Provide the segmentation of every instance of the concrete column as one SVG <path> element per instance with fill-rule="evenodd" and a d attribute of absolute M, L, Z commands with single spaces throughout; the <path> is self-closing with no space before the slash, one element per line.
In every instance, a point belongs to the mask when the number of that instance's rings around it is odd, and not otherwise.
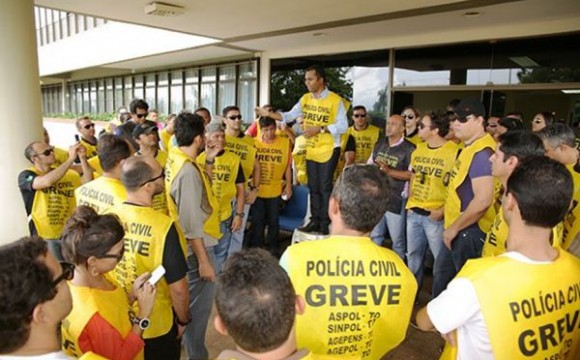
<path fill-rule="evenodd" d="M 261 106 L 265 104 L 270 104 L 270 86 L 271 68 L 271 64 L 270 57 L 262 52 L 260 57 L 259 74 L 259 97 L 257 106 Z M 286 111 L 290 109 L 282 109 Z"/>
<path fill-rule="evenodd" d="M 23 155 L 24 149 L 31 141 L 42 139 L 42 123 L 39 73 L 35 33 L 34 4 L 33 0 L 4 0 L 0 14 L 0 49 L 4 49 L 0 53 L 0 107 L 6 115 L 2 120 L 4 126 L 0 134 L 0 153 L 2 154 L 0 162 L 0 245 L 11 242 L 21 237 L 29 234 L 23 202 L 17 186 L 17 177 L 19 172 L 30 165 Z"/>

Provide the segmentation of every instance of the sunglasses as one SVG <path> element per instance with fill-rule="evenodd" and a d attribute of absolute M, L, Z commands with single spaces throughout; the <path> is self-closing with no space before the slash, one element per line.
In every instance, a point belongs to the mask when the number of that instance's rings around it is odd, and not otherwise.
<path fill-rule="evenodd" d="M 143 114 L 134 114 L 138 117 L 136 118 L 143 118 L 147 116 L 149 114 L 147 113 Z"/>
<path fill-rule="evenodd" d="M 538 124 L 540 124 L 544 121 L 540 119 L 535 119 L 534 118 L 533 123 Z"/>
<path fill-rule="evenodd" d="M 353 114 L 353 117 L 358 118 L 363 118 L 367 116 L 367 114 Z"/>
<path fill-rule="evenodd" d="M 88 124 L 82 127 L 87 130 L 91 128 L 94 128 L 95 126 L 95 125 L 93 122 L 92 124 Z"/>
<path fill-rule="evenodd" d="M 475 118 L 475 116 L 473 115 L 469 115 L 463 118 L 461 117 L 457 117 L 455 120 L 461 123 L 465 123 L 469 121 L 471 119 Z"/>
<path fill-rule="evenodd" d="M 54 149 L 55 148 L 51 147 L 47 149 L 41 153 L 37 153 L 36 155 L 38 156 L 41 155 L 48 156 L 54 153 Z"/>
<path fill-rule="evenodd" d="M 497 127 L 497 124 L 488 124 L 487 127 L 493 128 Z"/>
<path fill-rule="evenodd" d="M 165 177 L 165 173 L 164 169 L 162 169 L 161 174 L 158 176 L 150 179 L 146 181 L 139 185 L 141 187 L 151 182 L 153 182 L 157 180 Z"/>
<path fill-rule="evenodd" d="M 423 129 L 427 127 L 428 127 L 428 126 L 422 123 L 421 122 L 418 126 L 419 129 Z"/>
<path fill-rule="evenodd" d="M 415 115 L 411 114 L 402 114 L 401 117 L 405 119 L 409 119 L 411 120 L 415 118 Z"/>
<path fill-rule="evenodd" d="M 242 120 L 242 115 L 231 115 L 233 116 L 228 116 L 228 119 L 233 120 Z"/>
<path fill-rule="evenodd" d="M 124 246 L 118 254 L 105 254 L 98 257 L 99 258 L 103 259 L 104 258 L 110 258 L 115 259 L 120 262 L 123 257 L 125 250 Z"/>

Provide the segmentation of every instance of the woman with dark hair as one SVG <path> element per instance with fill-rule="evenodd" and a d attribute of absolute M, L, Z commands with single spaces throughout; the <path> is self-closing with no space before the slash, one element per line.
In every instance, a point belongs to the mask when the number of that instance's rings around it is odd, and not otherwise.
<path fill-rule="evenodd" d="M 401 115 L 405 122 L 405 137 L 411 142 L 416 145 L 422 141 L 418 134 L 418 124 L 420 119 L 420 115 L 419 111 L 415 108 L 411 106 L 406 106 L 401 113 Z"/>
<path fill-rule="evenodd" d="M 109 281 L 106 274 L 114 269 L 123 256 L 124 250 L 124 230 L 117 217 L 111 214 L 99 215 L 91 207 L 79 206 L 68 221 L 62 236 L 64 258 L 76 265 L 74 278 L 69 282 L 73 303 L 73 309 L 62 325 L 63 346 L 65 351 L 71 355 L 77 356 L 90 351 L 112 360 L 120 360 L 143 359 L 144 342 L 141 337 L 143 330 L 147 328 L 148 317 L 152 310 L 156 293 L 155 287 L 145 281 L 151 274 L 146 273 L 137 278 L 131 294 L 126 294 L 122 288 Z M 136 314 L 131 306 L 137 300 Z"/>
<path fill-rule="evenodd" d="M 547 126 L 553 124 L 555 120 L 555 115 L 551 112 L 540 112 L 535 115 L 532 121 L 532 132 L 536 132 L 541 130 Z"/>

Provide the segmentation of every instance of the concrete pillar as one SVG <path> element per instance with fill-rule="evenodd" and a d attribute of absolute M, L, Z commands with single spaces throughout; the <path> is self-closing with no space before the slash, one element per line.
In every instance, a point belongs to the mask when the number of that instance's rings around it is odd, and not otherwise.
<path fill-rule="evenodd" d="M 42 123 L 39 73 L 35 32 L 34 5 L 33 0 L 4 0 L 0 14 L 0 49 L 4 49 L 0 53 L 0 107 L 5 115 L 2 120 L 4 125 L 0 135 L 0 154 L 2 154 L 0 162 L 0 245 L 11 242 L 23 236 L 29 235 L 23 203 L 17 184 L 17 177 L 19 172 L 30 165 L 23 155 L 24 149 L 31 141 L 42 139 Z"/>
<path fill-rule="evenodd" d="M 271 63 L 270 58 L 267 54 L 262 53 L 260 57 L 259 72 L 259 93 L 258 106 L 271 103 L 270 98 L 270 87 L 271 67 Z M 288 111 L 290 109 L 283 109 L 284 111 Z"/>

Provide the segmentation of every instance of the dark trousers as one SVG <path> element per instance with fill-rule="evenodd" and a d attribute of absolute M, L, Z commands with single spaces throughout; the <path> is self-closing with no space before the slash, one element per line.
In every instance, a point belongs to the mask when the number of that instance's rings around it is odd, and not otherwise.
<path fill-rule="evenodd" d="M 250 241 L 250 247 L 260 247 L 264 245 L 264 231 L 266 224 L 268 227 L 268 235 L 267 233 L 268 249 L 272 254 L 277 255 L 278 251 L 279 216 L 280 202 L 280 196 L 273 198 L 262 198 L 258 197 L 252 206 L 252 235 Z"/>
<path fill-rule="evenodd" d="M 310 221 L 319 224 L 323 227 L 328 227 L 330 223 L 328 212 L 328 206 L 330 197 L 333 187 L 333 177 L 340 154 L 340 148 L 338 147 L 333 150 L 331 158 L 327 162 L 323 163 L 307 160 L 306 165 L 308 181 L 308 186 L 310 193 L 310 208 L 311 216 Z"/>
<path fill-rule="evenodd" d="M 155 338 L 145 339 L 144 356 L 145 360 L 155 360 L 159 359 L 178 360 L 180 359 L 181 349 L 181 344 L 177 337 L 177 326 L 175 323 L 170 331 L 166 334 Z"/>

